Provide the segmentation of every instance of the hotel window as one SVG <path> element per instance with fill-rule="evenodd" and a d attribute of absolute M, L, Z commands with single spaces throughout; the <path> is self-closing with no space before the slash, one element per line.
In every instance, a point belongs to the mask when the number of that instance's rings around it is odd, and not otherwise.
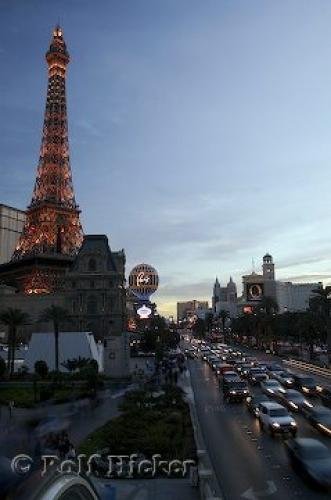
<path fill-rule="evenodd" d="M 92 272 L 95 272 L 97 267 L 96 264 L 96 260 L 94 258 L 90 258 L 88 264 L 88 270 Z"/>
<path fill-rule="evenodd" d="M 87 300 L 87 313 L 90 314 L 96 314 L 97 312 L 98 307 L 97 306 L 97 298 L 94 296 L 89 296 Z"/>

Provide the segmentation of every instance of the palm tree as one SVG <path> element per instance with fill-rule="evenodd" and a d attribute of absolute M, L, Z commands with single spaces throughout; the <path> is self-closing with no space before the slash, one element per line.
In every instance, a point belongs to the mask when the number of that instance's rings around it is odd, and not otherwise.
<path fill-rule="evenodd" d="M 205 337 L 205 321 L 200 318 L 196 318 L 192 326 L 193 335 L 200 339 Z"/>
<path fill-rule="evenodd" d="M 314 296 L 310 299 L 309 310 L 315 315 L 318 320 L 320 324 L 322 334 L 320 341 L 327 342 L 328 346 L 328 355 L 330 361 L 331 331 L 331 286 L 327 286 L 323 289 L 322 287 L 317 289 L 313 290 Z"/>
<path fill-rule="evenodd" d="M 279 310 L 279 307 L 277 302 L 274 298 L 269 296 L 264 296 L 266 297 L 262 297 L 262 298 L 258 305 L 259 309 L 269 316 L 273 314 L 277 314 Z"/>
<path fill-rule="evenodd" d="M 310 311 L 307 311 L 300 314 L 298 324 L 298 328 L 300 332 L 302 340 L 308 345 L 309 351 L 309 356 L 310 360 L 313 360 L 314 346 L 317 342 L 321 340 L 321 320 L 315 314 Z"/>
<path fill-rule="evenodd" d="M 59 341 L 60 325 L 68 321 L 69 317 L 69 312 L 64 308 L 60 306 L 53 305 L 43 311 L 40 316 L 39 321 L 44 322 L 52 322 L 55 342 L 55 371 L 58 372 L 59 370 Z"/>
<path fill-rule="evenodd" d="M 226 321 L 229 317 L 230 316 L 228 311 L 226 310 L 221 310 L 219 314 L 219 318 L 221 319 L 222 325 L 223 335 L 225 330 L 225 325 Z"/>
<path fill-rule="evenodd" d="M 264 296 L 255 308 L 256 312 L 257 324 L 257 345 L 273 342 L 275 336 L 274 331 L 274 317 L 278 312 L 279 309 L 277 301 L 272 297 L 268 296 Z M 277 339 L 276 344 L 277 346 Z"/>
<path fill-rule="evenodd" d="M 10 378 L 14 372 L 14 367 L 15 355 L 17 339 L 17 332 L 18 328 L 24 326 L 30 322 L 30 318 L 28 314 L 24 312 L 19 309 L 12 308 L 8 308 L 0 314 L 0 322 L 8 327 L 8 346 L 7 367 L 7 371 Z"/>

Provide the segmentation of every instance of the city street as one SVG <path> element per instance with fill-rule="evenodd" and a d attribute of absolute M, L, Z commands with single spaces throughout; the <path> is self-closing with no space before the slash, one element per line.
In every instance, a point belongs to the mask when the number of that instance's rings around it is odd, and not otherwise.
<path fill-rule="evenodd" d="M 287 498 L 292 499 L 300 497 L 305 500 L 329 498 L 328 494 L 314 490 L 295 474 L 288 462 L 282 438 L 278 437 L 274 438 L 260 430 L 258 421 L 248 411 L 244 403 L 224 403 L 218 384 L 218 380 L 210 367 L 200 359 L 188 361 L 195 398 L 198 416 L 209 455 L 224 495 L 225 500 L 245 498 L 254 500 L 258 498 L 269 498 L 283 500 Z M 330 439 L 324 437 L 309 425 L 302 416 L 295 415 L 298 425 L 298 436 L 315 437 L 331 447 Z M 253 392 L 257 393 L 261 390 L 254 387 Z"/>

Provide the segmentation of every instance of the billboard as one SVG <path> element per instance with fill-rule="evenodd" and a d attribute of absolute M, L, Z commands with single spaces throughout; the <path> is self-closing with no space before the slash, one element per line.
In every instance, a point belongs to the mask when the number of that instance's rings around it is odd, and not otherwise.
<path fill-rule="evenodd" d="M 147 264 L 139 264 L 132 269 L 129 276 L 129 288 L 133 294 L 141 300 L 149 300 L 149 298 L 158 288 L 159 282 L 159 278 L 156 269 L 151 266 Z"/>
<path fill-rule="evenodd" d="M 247 284 L 246 286 L 246 290 L 247 300 L 250 301 L 260 301 L 262 298 L 264 294 L 264 285 L 261 283 L 255 283 L 253 284 Z"/>

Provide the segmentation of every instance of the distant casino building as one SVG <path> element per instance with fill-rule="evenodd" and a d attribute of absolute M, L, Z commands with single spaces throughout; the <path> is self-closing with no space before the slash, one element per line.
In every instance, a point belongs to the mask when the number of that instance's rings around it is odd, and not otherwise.
<path fill-rule="evenodd" d="M 220 311 L 224 310 L 228 312 L 230 317 L 232 318 L 237 316 L 237 288 L 231 276 L 230 279 L 226 286 L 222 287 L 218 279 L 216 279 L 213 289 L 212 304 L 212 311 L 215 317 L 219 315 Z"/>
<path fill-rule="evenodd" d="M 26 217 L 25 212 L 16 208 L 2 204 L 0 204 L 0 264 L 8 262 L 11 258 L 15 249 L 23 229 Z"/>
<path fill-rule="evenodd" d="M 199 301 L 194 299 L 189 301 L 181 302 L 177 302 L 177 321 L 181 321 L 189 318 L 193 316 L 197 316 L 199 317 L 205 315 L 206 311 L 208 311 L 208 301 Z"/>
<path fill-rule="evenodd" d="M 309 308 L 309 300 L 313 295 L 313 290 L 323 287 L 321 282 L 307 283 L 295 283 L 276 280 L 275 271 L 275 265 L 273 261 L 273 257 L 268 253 L 263 257 L 262 270 L 262 274 L 258 274 L 254 270 L 251 274 L 243 276 L 243 294 L 239 306 L 240 312 L 250 312 L 259 307 L 259 303 L 263 300 L 264 297 L 269 297 L 273 299 L 277 302 L 279 313 L 290 312 L 297 312 L 304 311 Z"/>

